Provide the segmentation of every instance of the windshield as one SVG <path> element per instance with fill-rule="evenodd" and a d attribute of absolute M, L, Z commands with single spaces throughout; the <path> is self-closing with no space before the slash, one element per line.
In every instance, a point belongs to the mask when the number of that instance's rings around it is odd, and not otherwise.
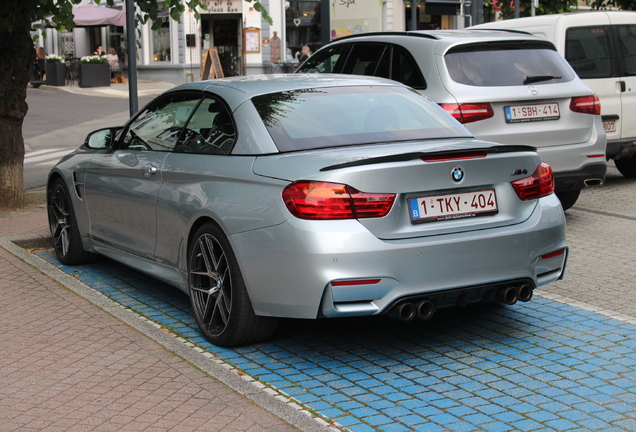
<path fill-rule="evenodd" d="M 425 140 L 439 138 L 472 137 L 470 133 L 442 109 L 427 98 L 409 88 L 378 86 L 356 86 L 298 90 L 255 96 L 252 101 L 280 152 L 350 145 L 402 141 Z"/>
<path fill-rule="evenodd" d="M 564 59 L 553 49 L 547 45 L 513 42 L 504 42 L 495 44 L 476 44 L 464 45 L 451 49 L 444 57 L 450 76 L 455 82 L 473 86 L 515 86 L 567 82 L 575 78 L 575 74 Z"/>

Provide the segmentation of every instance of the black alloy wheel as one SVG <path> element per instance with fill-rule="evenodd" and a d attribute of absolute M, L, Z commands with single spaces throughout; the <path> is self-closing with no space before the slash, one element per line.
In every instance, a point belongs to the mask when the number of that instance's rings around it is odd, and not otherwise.
<path fill-rule="evenodd" d="M 229 346 L 252 343 L 265 340 L 271 336 L 275 330 L 278 322 L 277 318 L 255 316 L 237 261 L 226 237 L 216 225 L 208 223 L 198 230 L 190 247 L 188 279 L 191 302 L 195 318 L 201 330 L 212 343 L 221 346 Z"/>
<path fill-rule="evenodd" d="M 79 229 L 67 187 L 62 179 L 58 178 L 52 184 L 47 192 L 47 205 L 49 225 L 54 244 L 56 254 L 61 263 L 67 265 L 76 265 L 94 261 L 97 256 L 84 250 L 82 244 Z"/>

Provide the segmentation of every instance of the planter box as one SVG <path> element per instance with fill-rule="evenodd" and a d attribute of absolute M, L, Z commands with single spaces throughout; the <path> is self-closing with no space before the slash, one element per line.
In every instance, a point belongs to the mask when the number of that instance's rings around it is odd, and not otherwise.
<path fill-rule="evenodd" d="M 66 67 L 65 63 L 45 62 L 46 84 L 52 86 L 65 86 L 66 71 Z"/>
<path fill-rule="evenodd" d="M 93 87 L 110 86 L 110 68 L 108 63 L 96 64 L 91 64 L 79 63 L 79 87 L 85 88 L 86 87 Z"/>

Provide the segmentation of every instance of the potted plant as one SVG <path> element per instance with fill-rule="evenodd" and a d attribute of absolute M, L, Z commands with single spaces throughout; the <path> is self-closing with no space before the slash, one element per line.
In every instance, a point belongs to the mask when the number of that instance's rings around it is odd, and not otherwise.
<path fill-rule="evenodd" d="M 103 56 L 93 55 L 80 58 L 79 71 L 79 87 L 91 87 L 110 86 L 110 68 L 107 62 L 107 58 Z"/>
<path fill-rule="evenodd" d="M 65 59 L 63 56 L 59 56 L 55 54 L 50 54 L 45 57 L 45 62 L 46 84 L 53 86 L 65 86 L 66 70 Z"/>

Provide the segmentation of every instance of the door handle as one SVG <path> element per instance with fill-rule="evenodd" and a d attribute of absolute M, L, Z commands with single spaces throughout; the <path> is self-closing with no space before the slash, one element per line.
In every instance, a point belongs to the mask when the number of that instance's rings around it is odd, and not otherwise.
<path fill-rule="evenodd" d="M 149 163 L 144 166 L 143 170 L 146 177 L 149 177 L 157 173 L 157 167 Z"/>
<path fill-rule="evenodd" d="M 626 85 L 625 81 L 621 81 L 623 80 L 619 81 L 620 86 L 620 90 L 621 92 L 625 92 L 626 90 Z"/>

